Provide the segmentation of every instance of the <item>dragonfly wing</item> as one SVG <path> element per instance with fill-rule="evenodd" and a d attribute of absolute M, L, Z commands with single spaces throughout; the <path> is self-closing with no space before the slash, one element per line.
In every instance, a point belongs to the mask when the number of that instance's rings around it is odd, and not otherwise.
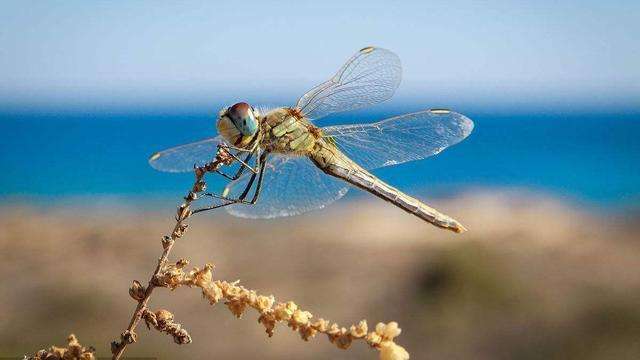
<path fill-rule="evenodd" d="M 165 150 L 154 154 L 149 158 L 149 163 L 154 169 L 167 172 L 184 172 L 193 171 L 194 165 L 201 166 L 211 161 L 216 155 L 218 145 L 224 142 L 221 136 L 205 139 L 200 141 L 171 148 Z"/>
<path fill-rule="evenodd" d="M 386 49 L 371 47 L 367 47 L 352 56 L 332 78 L 310 90 L 299 99 L 295 107 L 310 119 L 318 119 L 333 113 L 358 109 L 382 102 L 392 97 L 400 82 L 402 70 L 399 57 L 394 53 Z"/>
<path fill-rule="evenodd" d="M 472 120 L 458 113 L 446 110 L 428 110 L 390 118 L 376 123 L 333 126 L 322 128 L 324 136 L 332 138 L 340 149 L 353 160 L 368 170 L 422 159 L 437 154 L 446 148 L 463 140 L 472 132 L 474 125 Z"/>
<path fill-rule="evenodd" d="M 245 218 L 272 218 L 297 215 L 308 211 L 322 208 L 345 195 L 348 189 L 346 184 L 322 172 L 307 157 L 291 157 L 275 154 L 271 154 L 267 162 L 261 192 L 256 205 L 245 205 L 241 204 L 226 206 L 227 211 L 232 215 Z M 244 190 L 250 178 L 250 174 L 245 174 L 243 177 L 229 184 L 225 190 L 227 196 L 237 198 Z M 253 193 L 249 192 L 248 200 Z"/>

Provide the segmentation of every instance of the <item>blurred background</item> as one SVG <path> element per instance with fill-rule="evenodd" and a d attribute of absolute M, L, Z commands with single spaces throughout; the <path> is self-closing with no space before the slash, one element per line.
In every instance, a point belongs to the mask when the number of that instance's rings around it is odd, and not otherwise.
<path fill-rule="evenodd" d="M 462 221 L 471 230 L 463 235 L 451 235 L 355 190 L 327 209 L 297 217 L 266 221 L 234 219 L 223 212 L 198 216 L 173 256 L 189 258 L 193 265 L 215 262 L 219 279 L 234 280 L 283 300 L 292 299 L 318 316 L 347 325 L 366 317 L 372 327 L 376 322 L 397 320 L 404 332 L 397 340 L 417 359 L 640 359 L 640 210 L 640 91 L 639 2 L 630 1 L 587 1 L 485 2 L 463 1 L 326 1 L 162 2 L 2 1 L 0 11 L 0 269 L 4 276 L 0 290 L 0 356 L 18 356 L 54 344 L 63 344 L 67 334 L 75 331 L 82 343 L 94 345 L 102 357 L 109 354 L 108 344 L 126 325 L 134 306 L 126 291 L 132 279 L 146 280 L 160 251 L 159 238 L 172 227 L 174 208 L 191 185 L 193 175 L 157 173 L 147 165 L 147 156 L 161 149 L 215 135 L 214 125 L 219 108 L 240 101 L 274 106 L 291 105 L 308 89 L 330 77 L 356 50 L 372 44 L 395 51 L 403 61 L 403 81 L 394 99 L 380 106 L 330 117 L 320 125 L 367 122 L 426 108 L 451 108 L 475 120 L 475 130 L 468 139 L 433 158 L 376 171 L 379 177 Z M 151 307 L 168 307 L 191 333 L 195 343 L 179 348 L 164 336 L 139 328 L 140 340 L 127 355 L 164 358 L 372 358 L 376 355 L 360 343 L 343 352 L 317 338 L 306 344 L 284 326 L 269 340 L 250 311 L 239 321 L 220 305 L 211 309 L 195 290 L 181 289 L 173 293 L 158 290 Z"/>

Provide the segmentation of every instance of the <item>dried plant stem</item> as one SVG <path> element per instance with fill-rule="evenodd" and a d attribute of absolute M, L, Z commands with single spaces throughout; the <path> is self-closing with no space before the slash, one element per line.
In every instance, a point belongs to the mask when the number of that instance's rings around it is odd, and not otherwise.
<path fill-rule="evenodd" d="M 129 344 L 136 342 L 137 337 L 135 330 L 141 320 L 153 292 L 156 286 L 156 280 L 167 261 L 169 255 L 174 245 L 176 240 L 182 237 L 187 229 L 186 221 L 192 214 L 190 207 L 191 203 L 197 199 L 199 193 L 205 190 L 205 185 L 204 178 L 205 174 L 216 170 L 222 165 L 228 162 L 227 151 L 218 151 L 217 158 L 204 166 L 195 168 L 195 181 L 193 187 L 184 198 L 184 202 L 178 207 L 176 218 L 176 223 L 170 235 L 164 237 L 162 241 L 163 251 L 158 261 L 155 269 L 151 277 L 148 282 L 146 289 L 142 287 L 140 283 L 135 280 L 130 290 L 130 294 L 138 303 L 127 328 L 120 336 L 120 341 L 115 341 L 111 343 L 112 359 L 116 360 L 120 358 Z"/>
<path fill-rule="evenodd" d="M 202 289 L 203 295 L 212 305 L 223 299 L 231 312 L 239 318 L 247 308 L 254 308 L 260 315 L 258 322 L 264 325 L 268 335 L 272 337 L 277 322 L 284 323 L 307 341 L 318 333 L 326 335 L 331 343 L 342 349 L 348 348 L 354 340 L 361 340 L 380 352 L 380 358 L 384 360 L 407 360 L 409 356 L 405 349 L 395 343 L 394 338 L 399 335 L 401 330 L 395 322 L 377 324 L 374 331 L 368 331 L 367 322 L 364 320 L 348 329 L 320 318 L 315 321 L 310 320 L 313 316 L 310 312 L 302 310 L 292 301 L 276 303 L 273 296 L 260 295 L 233 282 L 213 280 L 212 273 L 213 265 L 208 264 L 201 269 L 195 268 L 188 273 L 183 270 L 189 261 L 182 259 L 172 264 L 167 260 L 176 241 L 184 235 L 188 227 L 186 220 L 199 211 L 191 211 L 191 205 L 206 188 L 204 177 L 207 173 L 217 171 L 220 166 L 230 164 L 235 160 L 224 148 L 219 148 L 214 160 L 203 167 L 195 167 L 195 183 L 177 210 L 175 225 L 170 235 L 165 235 L 162 240 L 163 251 L 145 289 L 136 279 L 129 290 L 129 294 L 137 303 L 128 326 L 120 335 L 120 340 L 111 342 L 112 360 L 120 359 L 128 345 L 137 341 L 135 330 L 143 319 L 147 326 L 172 336 L 177 344 L 187 344 L 191 342 L 191 337 L 181 324 L 174 322 L 172 313 L 163 309 L 154 312 L 147 308 L 155 287 L 164 287 L 172 290 L 180 286 L 198 287 Z"/>

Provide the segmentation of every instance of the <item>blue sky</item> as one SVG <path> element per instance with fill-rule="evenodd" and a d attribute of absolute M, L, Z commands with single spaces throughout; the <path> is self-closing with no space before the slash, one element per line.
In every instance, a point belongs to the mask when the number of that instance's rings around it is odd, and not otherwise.
<path fill-rule="evenodd" d="M 93 108 L 134 109 L 191 109 L 195 111 L 212 111 L 211 105 L 245 99 L 255 102 L 291 103 L 308 88 L 330 76 L 353 52 L 369 44 L 381 46 L 397 52 L 403 61 L 404 75 L 397 101 L 418 101 L 438 106 L 517 107 L 523 106 L 565 110 L 607 108 L 639 109 L 640 105 L 640 1 L 475 1 L 256 1 L 221 2 L 215 1 L 143 1 L 123 2 L 89 1 L 4 1 L 0 5 L 0 109 L 74 109 Z"/>

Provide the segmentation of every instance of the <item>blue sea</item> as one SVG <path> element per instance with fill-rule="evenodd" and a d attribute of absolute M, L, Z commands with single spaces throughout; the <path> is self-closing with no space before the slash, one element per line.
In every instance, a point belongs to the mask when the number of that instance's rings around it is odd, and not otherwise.
<path fill-rule="evenodd" d="M 564 113 L 499 113 L 466 111 L 457 109 L 475 121 L 475 129 L 468 139 L 436 156 L 424 160 L 381 169 L 375 173 L 400 189 L 429 196 L 450 196 L 460 192 L 482 189 L 513 189 L 553 196 L 588 206 L 610 209 L 634 207 L 640 196 L 640 114 Z M 29 113 L 17 112 L 0 114 L 0 202 L 28 201 L 43 204 L 53 204 L 71 198 L 111 197 L 141 201 L 168 197 L 173 203 L 191 183 L 193 175 L 160 173 L 149 167 L 147 161 L 150 154 L 161 149 L 215 135 L 214 125 L 216 112 L 191 114 L 186 113 L 160 114 L 133 112 L 78 111 L 74 112 Z M 372 121 L 408 111 L 386 109 L 338 115 L 324 121 L 319 125 Z"/>

